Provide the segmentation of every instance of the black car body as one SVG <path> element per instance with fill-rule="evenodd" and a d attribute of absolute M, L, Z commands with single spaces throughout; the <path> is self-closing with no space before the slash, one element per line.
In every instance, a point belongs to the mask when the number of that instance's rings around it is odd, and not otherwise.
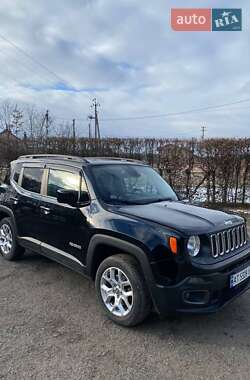
<path fill-rule="evenodd" d="M 124 165 L 136 167 L 147 167 L 143 163 L 125 159 L 101 158 L 82 158 L 50 155 L 22 156 L 12 163 L 10 181 L 7 188 L 1 190 L 0 199 L 0 220 L 7 217 L 11 218 L 19 245 L 33 250 L 69 267 L 82 274 L 94 279 L 99 266 L 106 258 L 118 253 L 131 255 L 138 262 L 155 309 L 161 316 L 178 312 L 197 313 L 211 312 L 215 311 L 249 288 L 250 264 L 250 250 L 245 220 L 241 217 L 184 203 L 176 199 L 147 202 L 142 204 L 134 202 L 105 202 L 99 194 L 92 168 L 99 166 L 116 165 L 120 168 Z M 62 174 L 57 172 L 71 173 L 79 177 L 81 195 L 74 204 L 74 197 L 66 191 L 57 196 L 58 188 L 55 183 Z M 199 254 L 195 255 L 187 251 L 190 236 L 198 236 L 200 244 Z M 54 178 L 48 186 L 48 173 L 54 173 Z M 173 240 L 174 248 L 171 247 L 170 237 Z M 140 195 L 140 187 L 134 190 Z"/>

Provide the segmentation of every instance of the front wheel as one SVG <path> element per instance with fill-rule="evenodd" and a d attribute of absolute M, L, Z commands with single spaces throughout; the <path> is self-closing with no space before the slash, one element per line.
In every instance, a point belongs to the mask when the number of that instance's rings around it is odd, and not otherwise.
<path fill-rule="evenodd" d="M 102 307 L 110 319 L 119 324 L 125 326 L 134 326 L 142 322 L 148 315 L 151 309 L 151 301 L 146 284 L 139 265 L 133 257 L 125 254 L 120 254 L 109 257 L 103 261 L 98 269 L 96 276 L 96 290 L 98 298 Z"/>
<path fill-rule="evenodd" d="M 5 259 L 10 261 L 19 259 L 23 255 L 24 249 L 18 245 L 14 227 L 12 222 L 10 218 L 5 218 L 0 221 L 0 253 L 3 257 Z"/>

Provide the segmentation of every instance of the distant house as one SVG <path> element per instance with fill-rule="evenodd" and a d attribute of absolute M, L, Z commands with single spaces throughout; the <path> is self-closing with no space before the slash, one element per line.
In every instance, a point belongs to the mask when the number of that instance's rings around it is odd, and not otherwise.
<path fill-rule="evenodd" d="M 0 132 L 0 143 L 8 141 L 8 142 L 12 142 L 17 143 L 22 141 L 8 129 L 3 130 L 5 131 Z"/>

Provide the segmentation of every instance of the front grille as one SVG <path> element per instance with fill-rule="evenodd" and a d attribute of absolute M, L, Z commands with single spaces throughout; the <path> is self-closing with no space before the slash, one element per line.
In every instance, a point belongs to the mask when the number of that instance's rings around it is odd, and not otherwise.
<path fill-rule="evenodd" d="M 247 241 L 247 235 L 246 226 L 247 225 L 243 224 L 242 225 L 232 228 L 223 231 L 215 234 L 210 235 L 212 257 L 213 256 L 215 258 L 219 257 L 234 251 L 243 246 L 246 245 Z"/>

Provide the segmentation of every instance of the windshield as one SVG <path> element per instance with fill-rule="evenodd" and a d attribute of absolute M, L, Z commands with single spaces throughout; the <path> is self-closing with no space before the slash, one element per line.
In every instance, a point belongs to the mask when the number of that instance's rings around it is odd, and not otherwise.
<path fill-rule="evenodd" d="M 114 204 L 144 204 L 167 200 L 177 200 L 177 196 L 171 188 L 156 171 L 149 167 L 136 165 L 122 164 L 121 165 L 117 164 L 113 165 L 100 165 L 92 167 L 92 173 L 94 177 L 95 185 L 97 191 L 102 200 L 107 203 Z"/>

